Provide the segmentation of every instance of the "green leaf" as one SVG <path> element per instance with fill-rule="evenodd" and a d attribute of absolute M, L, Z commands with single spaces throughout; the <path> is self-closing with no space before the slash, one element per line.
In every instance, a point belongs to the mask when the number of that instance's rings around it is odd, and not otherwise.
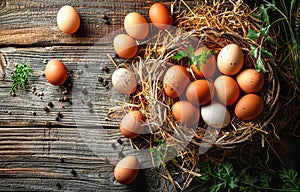
<path fill-rule="evenodd" d="M 267 10 L 264 5 L 265 4 L 261 4 L 259 8 L 259 10 L 261 13 L 261 19 L 268 24 L 270 24 L 269 17 L 267 11 Z"/>
<path fill-rule="evenodd" d="M 273 58 L 273 54 L 265 49 L 266 48 L 261 48 L 261 50 L 263 54 L 264 55 L 268 57 L 269 58 Z"/>
<path fill-rule="evenodd" d="M 267 42 L 273 45 L 278 45 L 278 44 L 275 39 L 269 36 L 267 38 Z"/>
<path fill-rule="evenodd" d="M 221 190 L 222 189 L 226 189 L 226 185 L 223 181 L 223 183 L 216 184 L 211 186 L 210 188 L 210 192 L 217 192 Z"/>
<path fill-rule="evenodd" d="M 260 34 L 260 33 L 252 29 L 250 29 L 247 35 L 247 38 L 254 40 L 254 41 L 257 40 Z"/>
<path fill-rule="evenodd" d="M 298 191 L 299 189 L 300 183 L 300 179 L 298 175 L 297 171 L 290 169 L 288 170 L 284 169 L 279 175 L 279 176 L 282 180 L 282 185 L 283 183 L 282 189 L 285 190 L 294 191 Z"/>
<path fill-rule="evenodd" d="M 192 45 L 189 45 L 188 52 L 188 56 L 190 57 L 194 56 L 194 49 Z"/>
<path fill-rule="evenodd" d="M 272 177 L 268 174 L 264 173 L 260 175 L 260 177 L 261 187 L 266 188 L 270 188 L 270 185 Z"/>
<path fill-rule="evenodd" d="M 258 57 L 257 59 L 256 66 L 256 70 L 257 70 L 264 73 L 265 71 L 266 73 L 266 69 L 265 68 L 261 57 Z"/>
<path fill-rule="evenodd" d="M 179 52 L 173 56 L 173 60 L 174 59 L 178 61 L 182 59 L 184 57 L 186 57 L 186 53 L 185 52 L 180 50 L 181 51 L 177 51 Z"/>
<path fill-rule="evenodd" d="M 252 44 L 250 46 L 251 53 L 254 58 L 257 58 L 258 56 L 258 47 Z"/>
<path fill-rule="evenodd" d="M 269 25 L 260 29 L 260 33 L 263 37 L 267 37 L 269 28 Z"/>

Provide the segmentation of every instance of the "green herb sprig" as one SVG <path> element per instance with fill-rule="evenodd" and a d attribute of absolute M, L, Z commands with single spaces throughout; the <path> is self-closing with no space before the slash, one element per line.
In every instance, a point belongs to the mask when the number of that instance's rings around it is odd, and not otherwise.
<path fill-rule="evenodd" d="M 280 171 L 276 174 L 271 174 L 263 172 L 259 175 L 250 174 L 247 168 L 242 170 L 235 170 L 232 163 L 226 162 L 213 169 L 209 163 L 201 162 L 200 161 L 199 166 L 200 171 L 204 174 L 199 178 L 210 185 L 210 191 L 214 192 L 221 191 L 295 191 L 293 192 L 299 191 L 300 187 L 300 177 L 296 171 L 292 169 L 284 169 Z M 275 180 L 276 180 L 277 185 L 273 185 Z"/>
<path fill-rule="evenodd" d="M 19 88 L 17 87 L 19 87 L 25 90 L 26 86 L 27 85 L 25 84 L 30 82 L 30 74 L 34 73 L 33 72 L 33 71 L 27 63 L 23 62 L 21 62 L 21 63 L 17 65 L 15 70 L 12 75 L 12 80 L 13 82 L 9 93 L 12 94 Z"/>
<path fill-rule="evenodd" d="M 173 60 L 174 59 L 178 61 L 185 57 L 189 58 L 189 64 L 192 65 L 194 65 L 193 64 L 197 66 L 198 71 L 200 71 L 200 68 L 202 64 L 206 64 L 207 59 L 211 58 L 215 53 L 216 52 L 212 50 L 208 50 L 205 46 L 203 49 L 203 51 L 201 54 L 197 55 L 195 55 L 195 51 L 192 45 L 189 45 L 188 51 L 187 52 L 180 50 L 173 56 Z"/>

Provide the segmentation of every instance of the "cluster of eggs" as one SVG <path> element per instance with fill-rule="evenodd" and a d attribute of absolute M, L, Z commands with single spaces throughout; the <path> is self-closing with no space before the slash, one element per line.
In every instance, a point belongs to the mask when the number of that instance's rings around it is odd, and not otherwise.
<path fill-rule="evenodd" d="M 144 16 L 140 14 L 135 12 L 130 12 L 132 13 L 127 14 L 124 20 L 124 27 L 127 34 L 119 34 L 114 38 L 113 42 L 114 48 L 117 54 L 122 58 L 128 59 L 132 58 L 136 55 L 138 50 L 138 46 L 136 40 L 143 40 L 148 36 L 149 32 L 149 24 Z M 157 29 L 162 30 L 169 28 L 172 24 L 172 18 L 169 9 L 164 5 L 160 3 L 155 3 L 150 7 L 149 12 L 149 17 L 152 23 Z"/>
<path fill-rule="evenodd" d="M 179 65 L 174 65 L 167 70 L 164 76 L 164 90 L 167 95 L 172 98 L 180 97 L 180 101 L 176 102 L 172 107 L 172 114 L 177 121 L 188 126 L 197 125 L 202 116 L 203 121 L 209 126 L 216 128 L 222 128 L 227 126 L 230 122 L 230 115 L 227 107 L 235 105 L 234 111 L 236 116 L 242 120 L 251 120 L 258 117 L 262 113 L 264 105 L 263 100 L 258 94 L 262 88 L 264 83 L 263 75 L 254 69 L 242 69 L 244 64 L 244 55 L 241 48 L 236 44 L 230 44 L 222 48 L 218 54 L 210 58 L 198 69 L 196 65 L 192 65 L 191 69 L 198 78 L 191 82 L 191 76 L 187 69 Z M 203 46 L 195 51 L 195 55 L 203 53 Z M 215 75 L 217 69 L 221 73 L 219 76 Z"/>
<path fill-rule="evenodd" d="M 150 28 L 146 18 L 140 14 L 135 12 L 128 13 L 124 20 L 124 27 L 127 34 L 119 34 L 114 38 L 113 43 L 115 52 L 117 53 L 119 57 L 126 59 L 132 58 L 136 56 L 138 49 L 137 40 L 143 40 L 148 36 Z M 137 110 L 133 110 L 126 114 L 121 121 L 120 126 L 120 130 L 123 135 L 128 138 L 133 139 L 139 136 L 144 131 L 143 124 L 145 118 L 141 111 Z M 135 179 L 138 174 L 139 162 L 135 156 L 128 156 L 119 161 L 116 166 L 114 172 L 114 176 L 117 181 L 124 184 L 129 184 Z M 129 70 L 124 68 L 117 68 L 112 75 L 112 84 L 118 91 L 124 94 L 131 94 L 135 92 L 138 84 L 135 74 Z M 164 5 L 160 3 L 154 3 L 149 10 L 149 17 L 152 23 L 157 29 L 162 30 L 169 28 L 172 24 L 172 18 L 169 9 Z"/>

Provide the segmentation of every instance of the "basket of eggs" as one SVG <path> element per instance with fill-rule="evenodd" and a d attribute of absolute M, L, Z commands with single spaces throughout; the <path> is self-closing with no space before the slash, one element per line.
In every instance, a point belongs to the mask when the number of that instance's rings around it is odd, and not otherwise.
<path fill-rule="evenodd" d="M 192 9 L 186 5 L 183 1 L 173 4 L 172 8 L 180 7 L 177 12 L 169 11 L 164 5 L 160 4 L 166 11 L 161 12 L 162 21 L 153 17 L 158 14 L 150 14 L 150 18 L 157 33 L 144 40 L 148 33 L 139 38 L 142 33 L 136 33 L 140 36 L 135 38 L 134 30 L 126 30 L 126 25 L 131 25 L 129 20 L 125 18 L 125 29 L 128 35 L 123 34 L 123 38 L 127 39 L 132 45 L 127 49 L 120 48 L 122 40 L 120 34 L 115 38 L 114 45 L 117 54 L 131 63 L 117 68 L 112 76 L 113 87 L 123 94 L 129 95 L 129 100 L 122 103 L 119 111 L 110 110 L 107 116 L 111 118 L 120 115 L 120 130 L 124 136 L 135 142 L 142 142 L 143 144 L 131 145 L 137 149 L 148 148 L 151 154 L 154 166 L 175 159 L 174 164 L 185 172 L 195 176 L 201 172 L 197 167 L 199 156 L 212 147 L 219 148 L 230 148 L 250 139 L 258 132 L 264 134 L 268 132 L 268 125 L 273 118 L 278 107 L 278 97 L 280 88 L 272 59 L 263 55 L 259 49 L 262 39 L 253 40 L 247 37 L 248 29 L 255 30 L 255 25 L 252 19 L 250 8 L 241 1 L 235 2 L 216 2 L 209 5 L 205 4 L 199 5 Z M 142 19 L 135 19 L 140 24 L 146 21 Z M 145 27 L 139 26 L 139 30 L 145 31 Z M 158 151 L 163 152 L 157 159 Z M 139 41 L 138 47 L 135 40 Z M 173 22 L 173 27 L 169 26 Z"/>

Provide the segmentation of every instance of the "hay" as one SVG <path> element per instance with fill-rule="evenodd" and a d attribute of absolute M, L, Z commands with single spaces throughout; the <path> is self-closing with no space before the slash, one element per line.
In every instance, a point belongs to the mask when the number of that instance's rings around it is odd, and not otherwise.
<path fill-rule="evenodd" d="M 222 1 L 214 2 L 210 5 L 203 4 L 197 6 L 193 9 L 187 6 L 183 0 L 174 3 L 174 7 L 179 7 L 174 24 L 180 28 L 180 30 L 161 31 L 147 43 L 146 47 L 140 50 L 139 56 L 134 60 L 130 66 L 137 76 L 139 83 L 137 91 L 130 98 L 129 103 L 121 102 L 120 105 L 110 110 L 107 119 L 115 118 L 130 110 L 136 109 L 141 110 L 147 120 L 145 123 L 146 130 L 150 135 L 143 146 L 135 145 L 133 141 L 132 146 L 138 148 L 148 148 L 152 149 L 164 146 L 164 153 L 160 160 L 161 165 L 166 168 L 166 173 L 163 177 L 167 178 L 177 187 L 182 190 L 188 187 L 193 177 L 201 175 L 201 170 L 198 169 L 199 153 L 198 148 L 204 144 L 212 145 L 218 148 L 232 148 L 252 138 L 257 133 L 261 133 L 264 139 L 269 132 L 268 126 L 278 111 L 278 101 L 280 88 L 280 84 L 276 72 L 274 61 L 263 57 L 265 67 L 268 72 L 264 74 L 265 83 L 261 95 L 264 100 L 264 111 L 259 117 L 252 121 L 242 121 L 235 117 L 233 106 L 228 108 L 231 116 L 231 123 L 225 128 L 221 130 L 217 138 L 212 138 L 215 136 L 214 129 L 210 129 L 203 123 L 192 129 L 176 122 L 171 113 L 171 106 L 179 99 L 172 99 L 164 93 L 162 80 L 165 72 L 171 63 L 176 62 L 171 58 L 180 50 L 185 50 L 190 45 L 195 43 L 193 39 L 198 39 L 195 46 L 202 44 L 218 52 L 226 45 L 232 43 L 238 44 L 243 50 L 245 57 L 245 65 L 249 68 L 255 68 L 256 59 L 250 54 L 250 44 L 256 44 L 258 43 L 245 37 L 250 29 L 255 29 L 255 22 L 260 22 L 251 16 L 252 10 L 240 0 L 235 2 L 231 1 Z M 176 157 L 174 162 L 172 160 L 173 165 L 181 170 L 185 173 L 186 181 L 181 184 L 176 182 L 173 178 L 171 172 L 166 166 L 165 162 L 173 159 L 174 153 Z M 175 63 L 187 67 L 184 61 Z M 167 145 L 159 145 L 156 141 L 162 141 Z M 153 165 L 157 159 L 153 156 Z M 204 137 L 205 133 L 210 136 Z"/>

